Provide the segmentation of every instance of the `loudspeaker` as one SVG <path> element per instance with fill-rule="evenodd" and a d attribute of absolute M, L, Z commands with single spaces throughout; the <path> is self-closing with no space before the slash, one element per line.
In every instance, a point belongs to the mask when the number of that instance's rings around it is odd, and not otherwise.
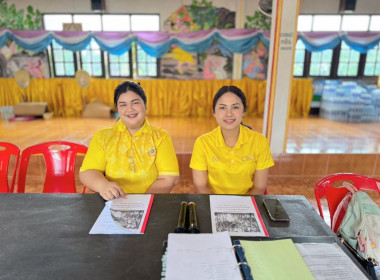
<path fill-rule="evenodd" d="M 91 5 L 92 11 L 101 11 L 105 9 L 104 0 L 91 0 Z"/>
<path fill-rule="evenodd" d="M 356 4 L 356 0 L 340 0 L 340 4 L 339 11 L 354 11 L 355 9 Z"/>

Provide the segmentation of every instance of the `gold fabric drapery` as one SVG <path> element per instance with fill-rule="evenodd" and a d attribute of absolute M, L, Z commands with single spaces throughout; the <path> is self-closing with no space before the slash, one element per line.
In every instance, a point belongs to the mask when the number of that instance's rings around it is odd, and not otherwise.
<path fill-rule="evenodd" d="M 242 89 L 247 98 L 247 115 L 254 116 L 263 116 L 265 99 L 266 81 L 261 81 L 244 78 L 240 80 L 172 80 L 162 79 L 138 80 L 146 92 L 148 102 L 147 116 L 164 116 L 177 117 L 196 116 L 203 117 L 212 115 L 212 99 L 217 90 L 224 85 L 234 85 Z M 0 78 L 0 106 L 12 106 L 22 101 L 25 94 L 29 102 L 47 102 L 49 111 L 54 112 L 54 116 L 67 117 L 80 117 L 85 103 L 97 99 L 113 108 L 113 95 L 115 87 L 124 80 L 92 78 L 89 87 L 84 89 L 80 88 L 75 79 L 67 78 L 37 79 L 31 79 L 29 86 L 24 89 L 20 88 L 12 78 Z M 312 79 L 293 79 L 290 103 L 290 117 L 308 116 L 313 95 Z"/>

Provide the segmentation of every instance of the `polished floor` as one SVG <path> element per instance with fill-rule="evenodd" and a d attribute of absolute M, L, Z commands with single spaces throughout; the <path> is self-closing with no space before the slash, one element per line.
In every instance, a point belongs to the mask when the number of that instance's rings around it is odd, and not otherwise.
<path fill-rule="evenodd" d="M 339 172 L 356 172 L 366 175 L 373 175 L 380 178 L 380 154 L 380 131 L 380 122 L 372 123 L 340 123 L 311 116 L 307 118 L 293 118 L 289 119 L 286 153 L 279 155 L 274 155 L 276 166 L 271 169 L 268 181 L 269 194 L 298 195 L 304 195 L 316 208 L 316 202 L 314 196 L 314 186 L 318 180 L 328 174 Z M 113 126 L 116 119 L 54 118 L 50 120 L 39 119 L 25 122 L 18 122 L 0 121 L 0 142 L 10 142 L 19 146 L 21 150 L 31 145 L 43 142 L 57 140 L 63 140 L 81 143 L 88 145 L 95 131 L 105 127 Z M 174 188 L 173 193 L 194 193 L 191 175 L 191 171 L 188 166 L 194 142 L 198 136 L 213 129 L 216 125 L 214 118 L 161 118 L 149 117 L 149 121 L 152 125 L 166 129 L 171 136 L 177 153 L 180 166 L 181 178 L 179 185 Z M 28 169 L 29 179 L 26 190 L 28 192 L 40 192 L 42 187 L 44 178 L 43 163 L 39 163 Z M 244 122 L 257 131 L 261 133 L 263 120 L 259 118 L 245 118 Z M 379 194 L 370 194 L 380 206 Z M 77 180 L 78 188 L 82 188 L 78 179 Z M 327 202 L 323 202 L 325 211 Z M 325 214 L 327 223 L 329 216 Z"/>
<path fill-rule="evenodd" d="M 335 122 L 311 116 L 307 118 L 293 118 L 289 119 L 286 153 L 295 154 L 299 153 L 314 154 L 373 154 L 380 153 L 380 122 L 368 123 L 351 123 Z M 15 122 L 1 121 L 0 126 L 0 140 L 17 144 L 22 149 L 30 145 L 46 141 L 57 140 L 64 140 L 88 144 L 94 132 L 102 128 L 111 126 L 115 123 L 115 119 L 54 118 L 50 120 L 39 119 L 26 122 Z M 216 126 L 214 118 L 175 118 L 149 117 L 149 121 L 152 125 L 166 129 L 171 136 L 177 153 L 191 153 L 195 139 L 200 135 L 209 131 Z M 262 132 L 263 118 L 251 118 L 244 118 L 244 123 L 252 127 L 255 131 Z"/>

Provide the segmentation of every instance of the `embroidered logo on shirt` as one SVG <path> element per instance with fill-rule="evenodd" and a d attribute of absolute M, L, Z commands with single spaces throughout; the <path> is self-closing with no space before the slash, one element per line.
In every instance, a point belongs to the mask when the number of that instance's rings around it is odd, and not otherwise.
<path fill-rule="evenodd" d="M 151 147 L 148 152 L 149 156 L 153 156 L 152 157 L 156 155 L 156 152 L 155 147 Z"/>
<path fill-rule="evenodd" d="M 212 161 L 220 161 L 220 159 L 214 156 L 212 157 Z"/>
<path fill-rule="evenodd" d="M 250 156 L 244 156 L 240 159 L 243 161 L 250 161 L 254 160 L 254 156 L 252 155 L 248 155 Z"/>

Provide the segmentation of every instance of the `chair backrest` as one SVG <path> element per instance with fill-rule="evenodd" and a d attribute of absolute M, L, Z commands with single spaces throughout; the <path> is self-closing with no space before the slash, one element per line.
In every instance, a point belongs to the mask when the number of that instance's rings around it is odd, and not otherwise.
<path fill-rule="evenodd" d="M 7 193 L 9 192 L 13 193 L 16 176 L 16 173 L 19 159 L 20 151 L 19 147 L 16 145 L 10 143 L 4 142 L 0 142 L 0 193 Z M 15 163 L 11 184 L 9 185 L 8 177 L 8 173 L 11 156 L 15 156 Z"/>
<path fill-rule="evenodd" d="M 336 222 L 333 229 L 333 220 L 332 218 L 339 204 L 344 198 L 349 191 L 346 187 L 340 187 L 343 185 L 343 181 L 349 182 L 353 185 L 359 190 L 372 190 L 380 192 L 380 180 L 373 178 L 361 175 L 350 173 L 336 173 L 323 178 L 317 182 L 314 190 L 315 196 L 320 214 L 323 219 L 324 217 L 321 205 L 321 198 L 326 197 L 328 205 L 331 221 L 331 227 L 334 232 L 336 232 L 343 218 L 341 215 Z M 337 182 L 340 182 L 339 186 Z"/>
<path fill-rule="evenodd" d="M 84 145 L 65 141 L 52 141 L 31 146 L 23 150 L 21 154 L 17 187 L 17 192 L 21 193 L 25 192 L 25 184 L 28 165 L 30 156 L 35 155 L 42 155 L 45 161 L 46 169 L 46 175 L 44 184 L 43 193 L 77 193 L 75 182 L 75 165 L 77 154 L 86 154 L 88 148 Z"/>

